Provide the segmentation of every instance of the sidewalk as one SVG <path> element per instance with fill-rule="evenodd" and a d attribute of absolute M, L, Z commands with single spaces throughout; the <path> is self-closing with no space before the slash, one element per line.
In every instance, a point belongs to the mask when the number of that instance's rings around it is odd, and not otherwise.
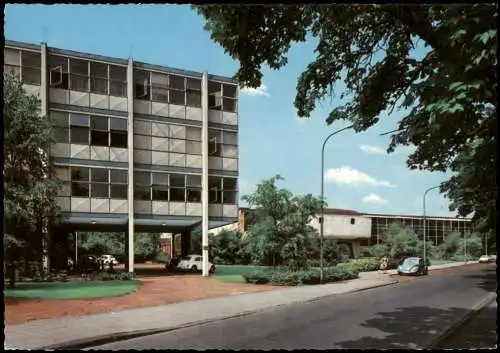
<path fill-rule="evenodd" d="M 352 292 L 397 283 L 386 275 L 374 273 L 362 273 L 358 279 L 337 283 L 310 286 L 290 287 L 268 292 L 251 293 L 186 302 L 160 306 L 129 310 L 113 313 L 39 320 L 17 325 L 5 326 L 5 349 L 41 349 L 50 347 L 90 341 L 108 336 L 139 331 L 144 332 L 152 330 L 166 330 L 201 322 L 218 320 L 246 314 L 277 306 L 309 301 L 330 295 Z"/>
<path fill-rule="evenodd" d="M 361 273 L 359 279 L 352 280 L 339 283 L 285 288 L 268 292 L 249 293 L 145 308 L 126 310 L 120 312 L 32 321 L 24 324 L 5 326 L 5 349 L 41 349 L 98 340 L 107 337 L 140 331 L 141 332 L 160 331 L 247 314 L 268 308 L 300 302 L 305 302 L 332 295 L 358 291 L 381 286 L 389 285 L 398 282 L 389 278 L 389 270 L 387 275 L 376 272 Z M 429 269 L 453 267 L 464 263 L 433 266 Z"/>

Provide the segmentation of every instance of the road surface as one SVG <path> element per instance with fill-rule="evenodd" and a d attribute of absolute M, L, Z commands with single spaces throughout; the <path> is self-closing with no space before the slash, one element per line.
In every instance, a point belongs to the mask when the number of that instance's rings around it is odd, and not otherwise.
<path fill-rule="evenodd" d="M 424 277 L 390 286 L 354 293 L 326 297 L 313 302 L 290 305 L 271 309 L 255 314 L 144 337 L 111 343 L 89 349 L 231 349 L 328 349 L 333 348 L 362 349 L 425 348 L 434 341 L 439 334 L 456 322 L 490 292 L 496 292 L 496 266 L 491 264 L 473 268 L 461 268 L 441 276 Z"/>

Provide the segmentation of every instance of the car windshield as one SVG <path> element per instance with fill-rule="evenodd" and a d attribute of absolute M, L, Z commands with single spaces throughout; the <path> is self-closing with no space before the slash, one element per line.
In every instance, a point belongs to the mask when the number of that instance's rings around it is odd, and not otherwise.
<path fill-rule="evenodd" d="M 184 256 L 186 257 L 182 257 L 181 260 L 190 261 L 191 260 L 191 256 Z"/>
<path fill-rule="evenodd" d="M 408 266 L 415 265 L 419 263 L 419 259 L 417 258 L 408 258 L 404 260 L 403 264 L 404 266 Z"/>

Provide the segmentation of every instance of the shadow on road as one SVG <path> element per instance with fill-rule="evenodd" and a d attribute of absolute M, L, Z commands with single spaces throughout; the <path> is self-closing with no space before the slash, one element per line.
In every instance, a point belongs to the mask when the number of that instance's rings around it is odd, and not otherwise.
<path fill-rule="evenodd" d="M 476 282 L 476 286 L 488 292 L 496 292 L 497 284 L 497 274 L 496 267 L 492 267 L 485 269 L 483 274 L 477 275 L 464 275 L 464 278 L 469 279 L 473 279 L 477 280 Z"/>
<path fill-rule="evenodd" d="M 444 328 L 448 327 L 455 323 L 459 318 L 466 314 L 468 310 L 461 308 L 451 308 L 448 310 L 426 307 L 412 307 L 410 308 L 402 308 L 396 311 L 376 314 L 378 317 L 369 320 L 361 324 L 361 326 L 378 329 L 387 335 L 382 338 L 370 336 L 355 340 L 340 342 L 338 344 L 341 348 L 354 349 L 403 349 L 426 348 L 420 345 L 426 345 L 431 343 L 432 339 L 436 334 L 440 334 Z M 407 343 L 410 336 L 411 342 Z"/>

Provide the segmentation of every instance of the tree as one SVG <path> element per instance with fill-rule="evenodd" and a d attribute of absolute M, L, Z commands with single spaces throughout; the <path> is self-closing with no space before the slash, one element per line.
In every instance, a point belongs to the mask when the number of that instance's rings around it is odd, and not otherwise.
<path fill-rule="evenodd" d="M 260 183 L 252 194 L 243 196 L 243 200 L 247 202 L 250 206 L 255 208 L 255 223 L 248 235 L 249 251 L 255 256 L 255 260 L 275 266 L 283 261 L 292 266 L 302 266 L 310 244 L 309 234 L 315 230 L 308 224 L 321 211 L 322 201 L 311 195 L 294 196 L 289 190 L 277 188 L 276 182 L 284 179 L 277 175 Z"/>
<path fill-rule="evenodd" d="M 299 77 L 296 98 L 294 103 L 300 117 L 308 117 L 322 99 L 337 92 L 335 85 L 342 80 L 347 88 L 339 96 L 348 102 L 332 109 L 327 120 L 328 124 L 341 120 L 351 121 L 356 132 L 364 131 L 377 123 L 384 113 L 391 114 L 396 107 L 405 115 L 391 133 L 390 153 L 399 145 L 415 145 L 416 149 L 407 160 L 408 168 L 435 171 L 451 170 L 456 175 L 441 185 L 440 191 L 451 199 L 450 209 L 465 217 L 472 213 L 481 230 L 496 229 L 496 126 L 497 4 L 430 5 L 410 4 L 308 5 L 197 5 L 193 7 L 206 19 L 205 28 L 232 58 L 239 60 L 240 66 L 235 76 L 241 86 L 259 87 L 262 79 L 261 67 L 265 63 L 272 69 L 282 69 L 287 63 L 286 55 L 292 42 L 304 42 L 312 37 L 317 40 L 316 57 Z M 425 48 L 426 53 L 421 59 L 412 52 L 418 48 Z"/>
<path fill-rule="evenodd" d="M 39 114 L 39 101 L 36 97 L 27 95 L 19 81 L 11 75 L 6 75 L 4 79 L 4 103 L 3 112 L 4 134 L 4 214 L 3 231 L 4 257 L 9 269 L 10 285 L 15 286 L 15 273 L 18 263 L 23 260 L 31 260 L 34 256 L 42 267 L 42 237 L 45 220 L 57 222 L 58 208 L 56 199 L 58 184 L 54 179 L 49 179 L 50 169 L 47 153 L 53 140 L 53 128 L 50 122 Z"/>
<path fill-rule="evenodd" d="M 242 252 L 242 235 L 239 231 L 223 230 L 216 235 L 211 235 L 209 239 L 209 256 L 215 264 L 223 264 L 232 265 L 241 263 L 240 259 Z"/>

